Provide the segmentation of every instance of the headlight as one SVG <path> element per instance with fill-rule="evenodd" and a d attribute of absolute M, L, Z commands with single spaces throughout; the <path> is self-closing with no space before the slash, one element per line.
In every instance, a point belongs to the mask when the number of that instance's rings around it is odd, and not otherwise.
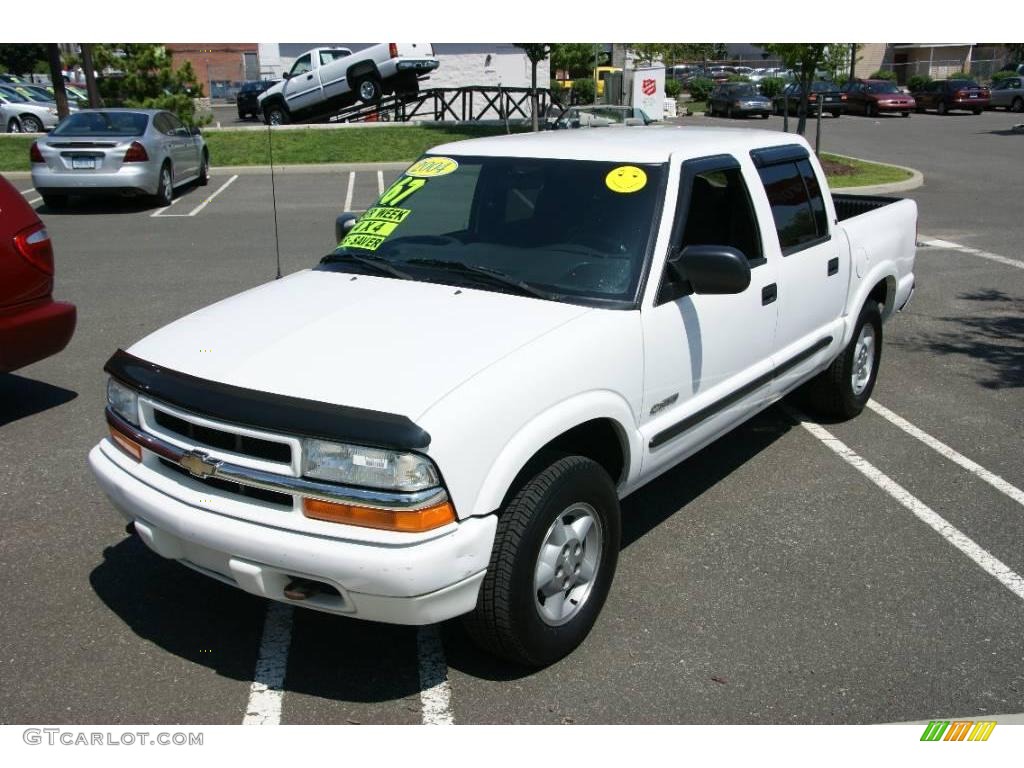
<path fill-rule="evenodd" d="M 107 401 L 113 411 L 133 425 L 138 426 L 138 402 L 137 393 L 133 390 L 110 377 L 107 384 Z"/>
<path fill-rule="evenodd" d="M 439 474 L 434 464 L 428 458 L 415 454 L 330 442 L 308 438 L 303 440 L 303 474 L 308 477 L 346 484 L 400 491 L 417 491 L 438 486 L 440 482 Z"/>

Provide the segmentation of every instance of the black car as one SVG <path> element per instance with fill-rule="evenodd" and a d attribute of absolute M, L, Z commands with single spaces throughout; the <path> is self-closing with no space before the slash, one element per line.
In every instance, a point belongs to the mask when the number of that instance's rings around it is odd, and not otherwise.
<path fill-rule="evenodd" d="M 811 86 L 807 107 L 807 116 L 816 115 L 819 108 L 835 117 L 841 116 L 846 109 L 847 95 L 841 92 L 839 88 L 835 83 L 826 81 L 814 81 Z M 793 116 L 798 113 L 802 90 L 799 83 L 792 83 L 772 99 L 773 110 L 776 115 L 783 115 L 786 111 Z"/>
<path fill-rule="evenodd" d="M 707 102 L 707 112 L 709 116 L 722 115 L 730 118 L 735 117 L 744 117 L 750 115 L 757 115 L 767 119 L 772 109 L 772 102 L 760 93 L 754 84 L 746 82 L 733 82 L 719 85 L 712 90 Z"/>
<path fill-rule="evenodd" d="M 258 96 L 278 82 L 277 80 L 261 80 L 257 81 L 248 81 L 243 84 L 238 93 L 236 100 L 239 119 L 244 119 L 249 116 L 255 117 L 259 117 L 261 113 L 259 109 Z"/>

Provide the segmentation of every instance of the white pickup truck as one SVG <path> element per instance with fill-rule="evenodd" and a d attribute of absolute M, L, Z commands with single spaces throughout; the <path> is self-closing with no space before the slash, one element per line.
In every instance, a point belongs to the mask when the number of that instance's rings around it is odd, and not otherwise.
<path fill-rule="evenodd" d="M 259 106 L 266 123 L 273 125 L 322 119 L 358 101 L 367 104 L 378 102 L 387 93 L 415 95 L 419 89 L 419 80 L 438 67 L 439 63 L 435 57 L 430 43 L 379 43 L 353 53 L 347 48 L 315 48 L 300 55 L 284 78 L 259 96 Z"/>
<path fill-rule="evenodd" d="M 409 168 L 359 219 L 340 216 L 341 244 L 317 265 L 192 313 L 112 356 L 107 364 L 109 436 L 92 449 L 89 462 L 103 489 L 154 552 L 257 595 L 344 616 L 420 625 L 466 614 L 470 632 L 485 648 L 519 663 L 542 666 L 572 651 L 588 634 L 610 590 L 620 544 L 620 500 L 800 385 L 818 410 L 841 419 L 859 414 L 871 394 L 880 360 L 884 321 L 909 301 L 914 288 L 916 209 L 914 201 L 830 195 L 820 166 L 802 137 L 754 130 L 652 127 L 620 131 L 565 131 L 470 140 L 437 147 Z"/>

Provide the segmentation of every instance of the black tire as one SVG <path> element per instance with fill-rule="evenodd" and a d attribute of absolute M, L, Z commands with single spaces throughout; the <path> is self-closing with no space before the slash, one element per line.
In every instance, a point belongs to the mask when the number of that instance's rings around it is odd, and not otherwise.
<path fill-rule="evenodd" d="M 43 125 L 41 120 L 33 115 L 24 115 L 20 118 L 21 128 L 22 132 L 35 133 L 43 133 L 44 131 Z"/>
<path fill-rule="evenodd" d="M 12 117 L 8 122 L 6 128 L 7 133 L 18 133 L 22 132 L 21 126 L 16 118 Z"/>
<path fill-rule="evenodd" d="M 202 155 L 201 163 L 199 173 L 199 177 L 197 182 L 199 186 L 208 186 L 210 179 L 210 172 L 208 152 L 204 148 Z"/>
<path fill-rule="evenodd" d="M 264 115 L 264 122 L 268 125 L 284 125 L 290 123 L 290 116 L 288 110 L 280 101 L 277 100 L 265 105 L 263 109 Z"/>
<path fill-rule="evenodd" d="M 916 105 L 915 110 L 918 114 L 924 114 L 926 110 L 925 111 L 925 107 L 921 106 L 917 106 Z"/>
<path fill-rule="evenodd" d="M 355 85 L 355 92 L 359 100 L 365 104 L 375 103 L 379 102 L 382 96 L 382 86 L 380 80 L 374 75 L 368 75 L 360 78 Z"/>
<path fill-rule="evenodd" d="M 1024 99 L 1018 96 L 1013 99 L 1009 108 L 1009 111 L 1018 113 L 1024 111 Z"/>
<path fill-rule="evenodd" d="M 173 183 L 173 174 L 171 165 L 168 160 L 162 166 L 160 172 L 160 177 L 157 191 L 154 197 L 154 202 L 161 207 L 165 207 L 170 206 L 174 196 Z"/>
<path fill-rule="evenodd" d="M 763 113 L 759 116 L 763 119 L 767 119 L 769 118 L 769 114 L 767 113 Z"/>
<path fill-rule="evenodd" d="M 876 105 L 869 102 L 865 104 L 865 117 L 878 117 L 878 110 Z"/>
<path fill-rule="evenodd" d="M 833 118 L 837 118 L 841 117 L 842 113 L 839 111 L 831 111 L 830 114 L 831 114 Z"/>
<path fill-rule="evenodd" d="M 43 194 L 42 199 L 44 204 L 48 209 L 57 210 L 66 207 L 68 202 L 68 196 L 59 194 Z"/>
<path fill-rule="evenodd" d="M 978 115 L 982 114 L 983 109 L 979 108 L 976 108 L 972 110 L 973 114 L 977 116 Z"/>
<path fill-rule="evenodd" d="M 804 386 L 804 393 L 808 406 L 818 415 L 831 418 L 850 419 L 861 413 L 870 397 L 878 375 L 883 341 L 881 311 L 878 302 L 869 300 L 862 309 L 851 341 L 831 365 Z M 858 364 L 856 359 L 860 350 L 859 342 L 863 330 L 867 324 L 871 326 L 874 335 L 870 373 L 860 393 L 854 389 L 853 377 Z"/>
<path fill-rule="evenodd" d="M 489 566 L 481 586 L 476 609 L 464 619 L 468 633 L 478 645 L 497 656 L 524 666 L 539 667 L 548 665 L 567 655 L 583 642 L 593 626 L 609 592 L 616 567 L 621 535 L 619 503 L 613 482 L 603 468 L 591 459 L 580 456 L 566 456 L 537 466 L 501 511 Z M 593 582 L 578 607 L 572 607 L 565 623 L 554 625 L 542 617 L 541 591 L 534 586 L 538 559 L 552 529 L 562 520 L 572 519 L 570 511 L 575 504 L 586 505 L 596 521 L 590 528 L 599 532 L 600 546 L 591 550 L 597 563 Z M 574 549 L 585 557 L 591 539 L 585 538 L 581 548 Z"/>
<path fill-rule="evenodd" d="M 903 111 L 905 112 L 901 112 L 901 117 L 905 118 L 909 118 L 910 116 L 910 112 L 908 111 Z"/>
<path fill-rule="evenodd" d="M 731 105 L 727 107 L 726 112 L 726 117 L 729 119 L 734 119 L 734 114 L 732 106 Z"/>
<path fill-rule="evenodd" d="M 944 101 L 939 101 L 937 105 L 937 113 L 940 115 L 946 115 L 948 112 L 948 107 Z"/>

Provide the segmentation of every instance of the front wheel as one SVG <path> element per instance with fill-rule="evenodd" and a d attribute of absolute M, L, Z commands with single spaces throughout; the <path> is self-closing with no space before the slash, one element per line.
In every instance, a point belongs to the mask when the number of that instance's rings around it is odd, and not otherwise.
<path fill-rule="evenodd" d="M 974 115 L 978 115 L 982 114 L 982 109 L 978 108 L 976 108 L 972 110 Z"/>
<path fill-rule="evenodd" d="M 534 667 L 546 666 L 565 656 L 582 643 L 594 625 L 610 589 L 616 567 L 621 535 L 619 503 L 614 485 L 606 471 L 593 460 L 580 456 L 565 456 L 537 469 L 501 511 L 489 564 L 474 612 L 465 618 L 467 630 L 477 644 L 496 655 L 519 664 Z"/>
<path fill-rule="evenodd" d="M 910 117 L 910 113 L 907 111 L 903 111 L 905 112 L 901 112 L 901 117 L 905 118 L 909 118 Z"/>
<path fill-rule="evenodd" d="M 1024 100 L 1020 97 L 1015 97 L 1010 106 L 1010 111 L 1017 113 L 1024 111 Z"/>
<path fill-rule="evenodd" d="M 946 115 L 948 112 L 948 107 L 944 101 L 939 101 L 937 105 L 937 110 L 938 114 L 942 115 Z"/>
<path fill-rule="evenodd" d="M 8 133 L 18 133 L 22 132 L 21 126 L 17 119 L 12 117 L 9 121 L 7 125 L 6 129 Z"/>
<path fill-rule="evenodd" d="M 883 337 L 882 330 L 881 309 L 877 302 L 869 300 L 861 310 L 852 340 L 828 368 L 805 385 L 805 393 L 811 409 L 823 416 L 844 419 L 852 418 L 861 412 L 870 398 L 875 384 L 880 363 Z"/>
<path fill-rule="evenodd" d="M 24 115 L 21 119 L 21 127 L 24 132 L 35 133 L 40 133 L 44 132 L 43 124 L 40 119 L 32 115 Z"/>
<path fill-rule="evenodd" d="M 264 107 L 264 115 L 265 123 L 272 126 L 277 125 L 284 125 L 289 123 L 289 114 L 282 104 L 275 102 Z"/>

